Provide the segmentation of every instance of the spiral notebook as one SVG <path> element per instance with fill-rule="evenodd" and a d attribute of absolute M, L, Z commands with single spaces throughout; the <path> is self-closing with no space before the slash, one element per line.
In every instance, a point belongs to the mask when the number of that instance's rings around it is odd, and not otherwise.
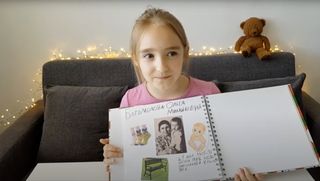
<path fill-rule="evenodd" d="M 111 165 L 111 180 L 201 180 L 224 179 L 232 178 L 239 168 L 247 167 L 254 173 L 281 172 L 317 166 L 319 165 L 319 157 L 311 138 L 300 110 L 296 103 L 290 85 L 272 87 L 194 97 L 134 107 L 113 109 L 109 110 L 110 126 L 110 143 L 123 149 L 123 158 L 117 159 L 117 164 Z"/>

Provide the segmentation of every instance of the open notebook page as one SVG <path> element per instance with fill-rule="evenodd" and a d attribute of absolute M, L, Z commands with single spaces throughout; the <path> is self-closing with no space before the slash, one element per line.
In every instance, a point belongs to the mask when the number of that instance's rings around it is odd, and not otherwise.
<path fill-rule="evenodd" d="M 268 172 L 314 166 L 319 164 L 318 159 L 314 149 L 310 141 L 310 136 L 305 127 L 301 116 L 292 96 L 289 85 L 274 87 L 212 95 L 207 96 L 212 109 L 212 118 L 217 131 L 217 136 L 220 146 L 223 160 L 225 167 L 225 173 L 227 177 L 232 177 L 237 170 L 241 167 L 247 167 L 255 173 L 264 172 Z"/>

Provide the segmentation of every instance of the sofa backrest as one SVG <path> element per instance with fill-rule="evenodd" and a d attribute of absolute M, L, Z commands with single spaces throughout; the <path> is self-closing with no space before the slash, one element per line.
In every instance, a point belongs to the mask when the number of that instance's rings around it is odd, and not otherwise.
<path fill-rule="evenodd" d="M 190 75 L 203 80 L 233 81 L 242 80 L 251 80 L 291 76 L 295 75 L 295 61 L 293 53 L 283 52 L 276 52 L 278 53 L 273 53 L 269 60 L 261 61 L 254 55 L 250 57 L 246 58 L 239 54 L 232 53 L 216 55 L 191 57 L 188 71 Z M 127 85 L 131 88 L 137 84 L 137 80 L 135 76 L 134 70 L 129 58 L 121 58 L 123 59 L 93 60 L 88 61 L 78 60 L 61 60 L 47 62 L 43 67 L 43 87 L 49 87 L 57 85 L 86 86 L 94 86 L 98 87 L 107 86 L 122 86 Z"/>
<path fill-rule="evenodd" d="M 235 81 L 254 80 L 270 78 L 276 78 L 290 76 L 295 76 L 295 58 L 293 54 L 288 52 L 276 52 L 278 53 L 273 53 L 269 59 L 263 61 L 259 60 L 254 54 L 250 57 L 244 57 L 240 54 L 234 54 L 234 53 L 215 55 L 211 56 L 193 57 L 190 63 L 189 70 L 189 74 L 200 79 L 209 81 L 214 80 L 223 81 L 221 82 L 230 81 Z"/>

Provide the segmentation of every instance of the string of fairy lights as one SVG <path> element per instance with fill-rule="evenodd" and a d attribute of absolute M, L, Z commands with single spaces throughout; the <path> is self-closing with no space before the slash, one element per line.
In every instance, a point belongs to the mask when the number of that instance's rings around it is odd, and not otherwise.
<path fill-rule="evenodd" d="M 103 44 L 98 45 L 100 46 L 95 45 L 91 46 L 89 46 L 85 49 L 78 49 L 74 55 L 65 55 L 63 51 L 64 50 L 58 49 L 52 50 L 52 55 L 50 59 L 51 60 L 82 60 L 95 59 L 99 59 L 118 58 L 131 57 L 131 54 L 123 48 L 118 49 L 114 49 L 110 46 L 106 47 L 103 46 Z M 205 46 L 202 46 L 202 48 L 198 50 L 191 48 L 189 54 L 191 56 L 206 56 L 218 54 L 233 53 L 239 53 L 233 50 L 233 46 L 229 46 L 228 48 L 217 48 Z M 275 52 L 282 51 L 278 46 L 278 45 L 273 46 L 270 51 Z"/>
<path fill-rule="evenodd" d="M 84 49 L 79 49 L 72 55 L 68 55 L 64 54 L 63 50 L 59 49 L 52 50 L 51 53 L 50 61 L 69 60 L 87 60 L 100 59 L 123 58 L 130 58 L 130 53 L 123 48 L 117 49 L 112 48 L 112 46 L 105 46 L 102 44 L 90 46 Z M 38 69 L 35 74 L 33 80 L 32 78 L 33 86 L 29 90 L 29 96 L 25 98 L 17 99 L 15 109 L 19 111 L 12 111 L 7 108 L 4 110 L 0 110 L 0 132 L 11 125 L 19 117 L 26 111 L 32 108 L 36 105 L 36 101 L 43 98 L 42 95 L 42 73 L 41 69 Z M 191 56 L 206 56 L 222 54 L 231 53 L 238 53 L 233 50 L 233 46 L 229 46 L 228 48 L 216 48 L 208 46 L 202 46 L 202 48 L 198 50 L 191 48 L 189 54 Z M 282 52 L 278 45 L 274 45 L 271 49 L 271 52 Z"/>

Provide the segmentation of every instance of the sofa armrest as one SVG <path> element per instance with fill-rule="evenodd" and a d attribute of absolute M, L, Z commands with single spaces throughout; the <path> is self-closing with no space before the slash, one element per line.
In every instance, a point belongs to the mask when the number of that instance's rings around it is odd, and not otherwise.
<path fill-rule="evenodd" d="M 302 92 L 303 111 L 304 111 L 306 117 L 305 117 L 308 127 L 309 130 L 315 145 L 318 152 L 319 154 L 320 152 L 320 104 L 309 95 L 305 92 Z M 318 168 L 312 168 L 308 169 L 308 171 L 312 177 L 316 180 L 320 180 L 320 167 L 316 167 Z"/>
<path fill-rule="evenodd" d="M 302 92 L 303 111 L 304 111 L 306 117 L 305 117 L 309 130 L 317 148 L 320 153 L 320 104 L 309 95 L 305 92 Z"/>
<path fill-rule="evenodd" d="M 0 135 L 0 177 L 2 181 L 13 180 L 25 180 L 31 172 L 35 166 L 37 162 L 37 155 L 41 137 L 43 120 L 43 113 L 44 109 L 42 100 L 37 101 L 35 106 L 26 112 L 20 117 L 9 127 Z"/>
<path fill-rule="evenodd" d="M 304 110 L 310 119 L 312 119 L 315 123 L 320 124 L 320 103 L 318 102 L 309 95 L 306 92 L 302 91 L 302 98 L 304 109 Z"/>

